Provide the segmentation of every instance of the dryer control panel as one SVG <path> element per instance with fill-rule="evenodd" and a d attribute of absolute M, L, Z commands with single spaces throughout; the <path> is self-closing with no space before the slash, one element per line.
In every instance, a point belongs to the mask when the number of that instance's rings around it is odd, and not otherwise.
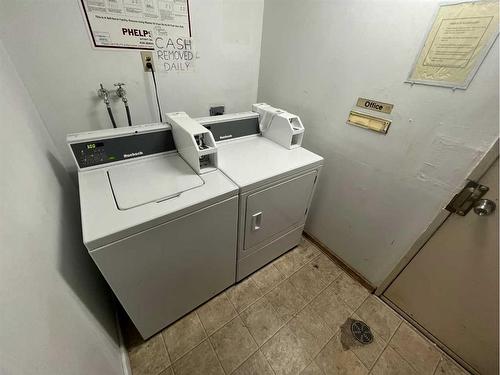
<path fill-rule="evenodd" d="M 70 139 L 70 148 L 80 169 L 144 156 L 176 150 L 171 129 L 162 129 L 157 131 L 145 133 L 137 132 L 130 134 L 108 138 L 89 139 L 81 142 L 72 143 Z"/>

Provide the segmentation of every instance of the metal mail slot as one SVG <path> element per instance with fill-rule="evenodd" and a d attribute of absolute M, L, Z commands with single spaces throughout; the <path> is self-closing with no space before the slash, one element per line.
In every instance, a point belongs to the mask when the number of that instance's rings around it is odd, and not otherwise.
<path fill-rule="evenodd" d="M 380 133 L 387 134 L 391 122 L 390 120 L 373 116 L 363 113 L 354 111 L 350 111 L 350 113 L 347 122 L 348 124 L 356 126 L 375 131 Z"/>

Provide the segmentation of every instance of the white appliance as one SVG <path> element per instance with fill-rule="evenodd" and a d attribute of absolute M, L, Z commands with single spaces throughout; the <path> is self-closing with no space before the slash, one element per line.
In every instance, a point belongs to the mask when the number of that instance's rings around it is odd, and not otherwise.
<path fill-rule="evenodd" d="M 247 112 L 195 119 L 212 132 L 218 148 L 218 166 L 239 188 L 238 250 L 237 271 L 237 280 L 239 281 L 295 246 L 299 243 L 317 181 L 323 162 L 323 158 L 301 147 L 304 129 L 299 118 L 285 111 L 274 108 L 265 104 L 259 104 L 253 106 L 254 112 Z"/>
<path fill-rule="evenodd" d="M 177 124 L 187 120 L 187 131 L 176 129 L 184 158 L 177 151 L 171 126 L 164 124 L 153 124 L 68 135 L 67 140 L 78 168 L 83 240 L 91 256 L 144 339 L 149 337 L 234 283 L 235 276 L 238 206 L 238 189 L 232 181 L 216 168 L 216 148 L 209 132 L 198 124 L 191 123 L 184 114 L 176 114 Z"/>

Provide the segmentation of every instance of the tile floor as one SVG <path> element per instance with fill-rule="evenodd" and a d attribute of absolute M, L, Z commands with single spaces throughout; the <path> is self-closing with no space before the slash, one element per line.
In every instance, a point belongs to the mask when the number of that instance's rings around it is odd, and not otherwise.
<path fill-rule="evenodd" d="M 397 374 L 468 374 L 439 349 L 416 331 L 395 312 L 345 273 L 316 247 L 303 238 L 301 244 L 248 278 L 220 294 L 144 343 L 131 323 L 125 324 L 124 333 L 129 351 L 129 357 L 133 375 L 268 375 L 301 374 L 305 375 L 362 374 L 386 375 Z M 369 345 L 344 349 L 340 339 L 340 327 L 349 317 L 365 321 L 371 328 L 375 338 Z"/>

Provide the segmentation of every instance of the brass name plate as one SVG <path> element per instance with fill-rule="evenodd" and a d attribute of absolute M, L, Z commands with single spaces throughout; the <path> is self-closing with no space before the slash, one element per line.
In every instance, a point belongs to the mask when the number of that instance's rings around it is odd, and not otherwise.
<path fill-rule="evenodd" d="M 364 98 L 358 98 L 356 105 L 358 107 L 381 112 L 389 114 L 391 113 L 394 106 L 393 104 L 386 103 L 372 100 Z"/>
<path fill-rule="evenodd" d="M 351 111 L 348 118 L 347 122 L 348 124 L 356 126 L 375 131 L 380 133 L 387 134 L 391 121 L 386 119 L 380 118 L 363 113 L 354 111 Z"/>

